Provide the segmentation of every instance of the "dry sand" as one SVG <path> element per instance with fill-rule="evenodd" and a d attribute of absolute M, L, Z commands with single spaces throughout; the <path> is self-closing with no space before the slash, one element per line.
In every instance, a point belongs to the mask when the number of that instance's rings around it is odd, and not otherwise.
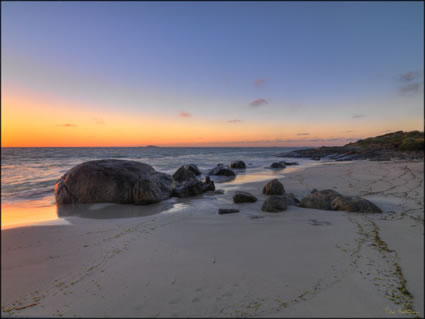
<path fill-rule="evenodd" d="M 239 185 L 216 184 L 227 191 L 224 195 L 206 195 L 202 197 L 165 203 L 149 208 L 152 212 L 166 210 L 161 213 L 143 217 L 108 219 L 66 218 L 69 224 L 14 228 L 2 231 L 2 316 L 51 317 L 278 317 L 424 317 L 424 271 L 423 162 L 379 162 L 360 161 L 349 163 L 333 163 L 287 173 L 281 180 L 287 192 L 293 192 L 299 199 L 314 189 L 332 188 L 345 195 L 360 195 L 376 203 L 385 213 L 377 215 L 367 215 L 290 207 L 283 213 L 263 213 L 260 208 L 265 197 L 260 193 L 265 181 Z M 259 197 L 259 202 L 252 204 L 233 204 L 231 199 L 235 189 L 246 190 Z M 241 213 L 219 216 L 216 211 L 222 207 L 240 207 Z M 109 211 L 124 211 L 123 205 L 107 205 Z M 91 205 L 89 209 L 106 209 L 101 205 Z M 148 210 L 145 206 L 130 210 Z"/>

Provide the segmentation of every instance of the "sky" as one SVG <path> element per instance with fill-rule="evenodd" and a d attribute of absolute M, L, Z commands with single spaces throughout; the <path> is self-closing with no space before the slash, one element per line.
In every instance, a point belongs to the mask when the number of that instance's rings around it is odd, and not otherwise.
<path fill-rule="evenodd" d="M 132 2 L 17 2 L 1 2 L 1 146 L 145 146 L 305 146 L 342 145 L 355 140 L 399 130 L 424 130 L 424 2 Z"/>

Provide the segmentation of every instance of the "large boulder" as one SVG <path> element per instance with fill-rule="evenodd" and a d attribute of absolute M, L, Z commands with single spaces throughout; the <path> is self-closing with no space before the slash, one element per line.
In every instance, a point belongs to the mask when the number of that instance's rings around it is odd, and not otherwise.
<path fill-rule="evenodd" d="M 341 196 L 334 198 L 331 202 L 331 208 L 334 210 L 345 211 L 350 212 L 373 213 L 382 213 L 381 209 L 371 202 L 365 199 L 356 196 L 352 197 L 346 196 Z"/>
<path fill-rule="evenodd" d="M 216 166 L 216 167 L 209 171 L 208 175 L 227 176 L 234 176 L 236 175 L 234 171 L 233 170 L 229 168 L 224 166 L 223 164 L 220 164 Z"/>
<path fill-rule="evenodd" d="M 205 192 L 209 191 L 213 191 L 215 190 L 215 186 L 213 181 L 209 180 L 209 179 L 204 182 L 201 181 L 195 178 L 184 182 L 175 188 L 173 195 L 177 197 L 187 197 L 199 195 Z"/>
<path fill-rule="evenodd" d="M 173 178 L 169 175 L 155 171 L 150 165 L 134 161 L 107 159 L 105 160 L 97 160 L 85 162 L 74 167 L 62 176 L 55 184 L 55 198 L 57 204 L 90 203 L 99 203 L 103 202 L 118 203 L 148 204 L 162 201 L 170 197 L 175 186 Z"/>
<path fill-rule="evenodd" d="M 286 192 L 285 191 L 283 184 L 277 179 L 273 179 L 273 180 L 267 183 L 264 187 L 262 192 L 266 195 L 282 195 Z"/>
<path fill-rule="evenodd" d="M 233 197 L 234 204 L 235 203 L 252 203 L 257 201 L 257 198 L 253 195 L 247 192 L 240 191 L 236 191 Z"/>
<path fill-rule="evenodd" d="M 239 160 L 237 161 L 233 161 L 229 166 L 230 168 L 239 169 L 244 169 L 246 168 L 246 164 L 243 161 Z"/>
<path fill-rule="evenodd" d="M 201 173 L 196 165 L 192 164 L 188 164 L 180 167 L 173 175 L 173 177 L 176 181 L 181 182 L 191 179 L 201 174 Z"/>
<path fill-rule="evenodd" d="M 266 212 L 278 212 L 286 210 L 288 206 L 287 196 L 283 195 L 273 195 L 269 197 L 264 201 L 264 202 L 261 209 Z"/>

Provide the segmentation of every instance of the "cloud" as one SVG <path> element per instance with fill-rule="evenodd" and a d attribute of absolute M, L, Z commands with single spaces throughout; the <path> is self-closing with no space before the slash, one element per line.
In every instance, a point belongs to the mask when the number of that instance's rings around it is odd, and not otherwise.
<path fill-rule="evenodd" d="M 412 71 L 405 73 L 400 75 L 400 80 L 403 82 L 410 82 L 415 80 L 420 77 L 420 72 L 410 72 Z"/>
<path fill-rule="evenodd" d="M 311 134 L 309 133 L 298 133 L 295 135 L 300 136 L 306 136 Z"/>
<path fill-rule="evenodd" d="M 263 78 L 257 78 L 254 82 L 254 86 L 258 88 L 263 87 L 265 82 L 265 79 Z"/>
<path fill-rule="evenodd" d="M 250 103 L 250 106 L 254 107 L 258 107 L 263 105 L 268 104 L 267 100 L 264 99 L 264 98 L 260 98 L 255 100 Z"/>
<path fill-rule="evenodd" d="M 241 121 L 242 120 L 234 119 L 233 120 L 229 120 L 225 122 L 232 123 L 240 123 Z"/>
<path fill-rule="evenodd" d="M 407 94 L 412 94 L 420 92 L 423 88 L 423 83 L 410 83 L 406 85 L 399 88 L 399 92 L 404 95 Z"/>
<path fill-rule="evenodd" d="M 414 72 L 410 71 L 400 75 L 399 80 L 403 83 L 399 88 L 399 94 L 404 95 L 414 94 L 419 93 L 424 90 L 423 89 L 423 79 L 421 79 L 422 72 Z"/>
<path fill-rule="evenodd" d="M 182 110 L 179 114 L 179 116 L 184 118 L 188 118 L 192 116 L 191 114 L 183 111 Z"/>
<path fill-rule="evenodd" d="M 355 131 L 352 130 L 346 130 L 341 132 L 345 133 L 350 133 Z"/>
<path fill-rule="evenodd" d="M 66 124 L 61 124 L 56 126 L 63 127 L 68 127 L 66 128 L 71 127 L 77 127 L 77 125 L 69 123 L 64 123 Z"/>
<path fill-rule="evenodd" d="M 103 124 L 105 123 L 103 119 L 104 118 L 94 117 L 91 119 L 97 124 Z"/>
<path fill-rule="evenodd" d="M 357 119 L 355 118 L 361 118 L 365 117 L 365 115 L 356 113 L 357 114 L 353 114 L 352 117 L 353 118 Z"/>

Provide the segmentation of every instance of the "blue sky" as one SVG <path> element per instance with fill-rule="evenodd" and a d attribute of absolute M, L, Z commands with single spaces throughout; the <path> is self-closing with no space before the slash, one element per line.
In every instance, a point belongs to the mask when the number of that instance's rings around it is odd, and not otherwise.
<path fill-rule="evenodd" d="M 423 129 L 424 2 L 156 2 L 2 2 L 2 85 L 5 93 L 24 91 L 70 102 L 75 109 L 91 108 L 99 112 L 119 110 L 133 117 L 149 114 L 181 117 L 182 112 L 189 114 L 184 125 L 190 125 L 189 120 L 205 121 L 220 120 L 261 126 L 267 131 L 267 124 L 298 125 L 302 132 L 308 131 L 311 136 L 325 138 L 324 127 L 331 127 L 337 121 L 360 135 L 373 132 L 361 132 L 362 123 L 379 131 L 402 129 Z M 277 138 L 290 138 L 287 132 Z M 314 125 L 321 127 L 314 133 Z"/>

